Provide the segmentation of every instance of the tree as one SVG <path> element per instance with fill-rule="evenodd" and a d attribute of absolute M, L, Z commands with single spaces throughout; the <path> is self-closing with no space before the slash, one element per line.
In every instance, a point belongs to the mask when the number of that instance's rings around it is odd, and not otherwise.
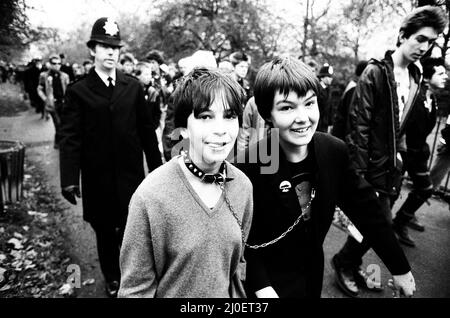
<path fill-rule="evenodd" d="M 7 56 L 11 48 L 16 48 L 24 45 L 24 43 L 30 30 L 27 17 L 25 14 L 26 5 L 24 0 L 2 0 L 0 3 L 0 55 Z"/>
<path fill-rule="evenodd" d="M 235 50 L 243 50 L 252 55 L 254 59 L 259 60 L 269 57 L 277 50 L 277 37 L 279 36 L 281 27 L 265 5 L 265 1 L 259 0 L 185 0 L 183 1 L 172 1 L 164 3 L 158 6 L 157 10 L 159 14 L 149 22 L 149 32 L 141 46 L 147 50 L 158 49 L 165 51 L 166 55 L 177 60 L 188 55 L 199 49 L 212 51 L 219 62 Z"/>

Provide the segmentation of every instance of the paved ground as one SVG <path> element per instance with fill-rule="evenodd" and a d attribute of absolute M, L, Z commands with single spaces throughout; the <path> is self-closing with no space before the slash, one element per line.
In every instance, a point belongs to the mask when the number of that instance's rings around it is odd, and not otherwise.
<path fill-rule="evenodd" d="M 416 248 L 404 248 L 406 254 L 411 263 L 418 288 L 417 297 L 450 297 L 450 213 L 448 204 L 432 197 L 430 206 L 424 205 L 417 213 L 419 220 L 426 225 L 426 231 L 421 233 L 411 230 L 411 234 L 417 244 Z M 46 172 L 50 183 L 58 194 L 59 191 L 58 151 L 53 149 L 53 135 L 54 131 L 51 121 L 43 121 L 33 111 L 27 111 L 16 117 L 0 118 L 0 139 L 15 140 L 21 140 L 27 144 L 26 155 L 33 160 L 39 162 Z M 94 234 L 90 227 L 82 220 L 80 205 L 74 206 L 67 204 L 62 226 L 66 228 L 70 248 L 74 258 L 81 267 L 82 279 L 95 278 L 96 283 L 92 285 L 83 287 L 79 292 L 79 297 L 103 297 L 103 280 L 99 269 Z M 335 286 L 333 274 L 329 260 L 337 252 L 347 238 L 344 233 L 332 226 L 324 244 L 325 260 L 324 286 L 322 296 L 329 298 L 339 298 L 344 297 Z M 381 269 L 382 281 L 385 285 L 390 277 L 389 273 L 377 256 L 371 250 L 364 260 L 365 268 L 371 264 L 379 265 Z M 392 293 L 387 289 L 381 293 L 362 292 L 360 297 L 390 298 Z M 398 208 L 400 203 L 406 198 L 408 189 L 404 187 L 401 198 L 394 207 L 395 212 Z"/>

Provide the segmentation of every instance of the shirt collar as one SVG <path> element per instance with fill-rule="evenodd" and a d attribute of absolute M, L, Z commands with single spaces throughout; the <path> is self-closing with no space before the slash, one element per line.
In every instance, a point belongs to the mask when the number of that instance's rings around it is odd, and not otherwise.
<path fill-rule="evenodd" d="M 94 69 L 94 70 L 100 78 L 105 84 L 106 86 L 110 86 L 109 85 L 108 77 L 111 77 L 113 79 L 112 82 L 115 87 L 116 83 L 116 74 L 115 70 L 112 74 L 109 75 L 99 69 L 95 68 Z"/>

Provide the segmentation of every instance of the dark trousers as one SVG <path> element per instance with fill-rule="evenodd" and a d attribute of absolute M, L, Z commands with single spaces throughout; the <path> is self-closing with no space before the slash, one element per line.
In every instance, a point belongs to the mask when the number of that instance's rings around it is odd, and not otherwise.
<path fill-rule="evenodd" d="M 336 255 L 336 261 L 338 262 L 339 266 L 345 269 L 354 269 L 359 268 L 362 264 L 362 258 L 367 252 L 371 247 L 365 238 L 361 243 L 360 243 L 353 238 L 352 236 L 348 236 L 347 241 L 341 249 Z M 379 196 L 380 203 L 384 206 L 383 211 L 387 211 L 385 216 L 391 225 L 392 223 L 392 217 L 391 210 L 394 203 L 397 197 L 393 197 L 386 194 L 380 193 Z"/>
<path fill-rule="evenodd" d="M 124 232 L 124 228 L 119 228 L 105 224 L 91 224 L 96 234 L 98 255 L 101 269 L 105 279 L 107 282 L 116 281 L 120 281 L 120 270 L 119 263 L 120 249 L 122 242 Z"/>
<path fill-rule="evenodd" d="M 55 101 L 55 106 L 53 110 L 49 111 L 48 112 L 52 118 L 53 123 L 55 128 L 55 139 L 54 141 L 55 145 L 59 145 L 60 137 L 61 116 L 61 112 L 63 105 L 62 101 Z"/>
<path fill-rule="evenodd" d="M 425 202 L 431 197 L 433 188 L 432 182 L 428 168 L 429 149 L 428 151 L 416 151 L 412 150 L 408 152 L 406 164 L 408 173 L 413 183 L 413 188 L 405 201 L 398 211 L 394 220 L 394 223 L 403 226 L 415 217 L 415 213 L 422 205 Z"/>

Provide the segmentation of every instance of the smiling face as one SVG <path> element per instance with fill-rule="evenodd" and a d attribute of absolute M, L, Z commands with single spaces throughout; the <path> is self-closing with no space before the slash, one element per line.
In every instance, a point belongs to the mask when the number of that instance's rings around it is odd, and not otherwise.
<path fill-rule="evenodd" d="M 239 124 L 237 115 L 233 113 L 226 103 L 226 99 L 223 95 L 223 93 L 219 93 L 214 100 L 209 108 L 201 112 L 196 117 L 193 111 L 188 118 L 186 132 L 189 139 L 189 154 L 194 163 L 206 172 L 216 171 L 222 162 L 226 159 L 233 147 L 237 137 L 239 129 Z"/>
<path fill-rule="evenodd" d="M 434 28 L 430 27 L 424 27 L 419 29 L 416 33 L 412 34 L 407 38 L 404 37 L 403 33 L 400 34 L 399 40 L 400 44 L 399 48 L 401 51 L 403 56 L 406 60 L 410 62 L 414 62 L 421 58 L 432 46 L 438 37 L 438 33 Z"/>
<path fill-rule="evenodd" d="M 290 91 L 288 95 L 284 95 L 277 91 L 275 95 L 270 120 L 274 128 L 279 129 L 280 144 L 284 151 L 288 153 L 296 153 L 306 149 L 308 144 L 311 140 L 317 128 L 320 115 L 316 96 L 313 90 L 309 90 L 304 96 L 300 96 L 294 91 Z"/>
<path fill-rule="evenodd" d="M 100 43 L 96 43 L 95 48 L 90 50 L 91 54 L 94 58 L 95 67 L 107 73 L 115 69 L 119 58 L 119 54 L 120 48 L 118 47 L 114 47 L 104 44 Z"/>

